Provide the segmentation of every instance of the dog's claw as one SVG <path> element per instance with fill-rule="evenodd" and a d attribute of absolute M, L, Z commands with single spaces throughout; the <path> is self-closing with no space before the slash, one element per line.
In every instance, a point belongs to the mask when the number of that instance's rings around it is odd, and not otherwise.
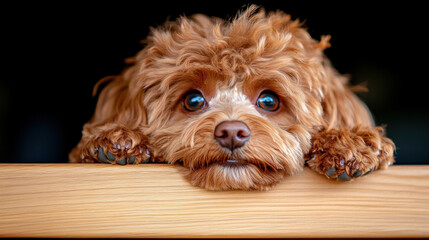
<path fill-rule="evenodd" d="M 126 157 L 123 158 L 115 162 L 119 165 L 126 165 L 127 164 Z"/>
<path fill-rule="evenodd" d="M 364 176 L 374 171 L 375 167 L 376 166 L 372 167 L 369 171 L 364 174 Z"/>
<path fill-rule="evenodd" d="M 134 156 L 130 156 L 128 160 L 128 164 L 134 164 L 136 159 L 136 157 Z"/>
<path fill-rule="evenodd" d="M 107 158 L 111 161 L 115 161 L 115 155 L 113 153 L 109 152 L 107 152 Z"/>
<path fill-rule="evenodd" d="M 339 181 L 349 181 L 350 179 L 349 175 L 345 172 L 344 172 L 340 174 L 337 179 Z"/>
<path fill-rule="evenodd" d="M 103 147 L 99 147 L 95 149 L 99 161 L 104 163 L 111 164 L 125 165 L 130 164 L 135 164 L 138 159 L 138 156 L 132 155 L 128 158 L 126 154 L 124 157 L 121 153 L 122 158 L 117 160 L 115 159 L 120 158 L 108 150 L 106 154 L 104 153 L 104 149 Z M 139 163 L 149 163 L 151 159 L 150 155 L 143 161 Z"/>
<path fill-rule="evenodd" d="M 326 172 L 326 174 L 329 178 L 330 177 L 334 176 L 336 172 L 336 168 L 334 167 L 329 168 Z"/>
<path fill-rule="evenodd" d="M 109 164 L 111 163 L 108 159 L 104 153 L 104 151 L 103 147 L 99 147 L 98 152 L 98 159 L 103 162 Z"/>
<path fill-rule="evenodd" d="M 351 175 L 355 178 L 360 177 L 362 175 L 362 171 L 358 170 L 356 171 Z"/>

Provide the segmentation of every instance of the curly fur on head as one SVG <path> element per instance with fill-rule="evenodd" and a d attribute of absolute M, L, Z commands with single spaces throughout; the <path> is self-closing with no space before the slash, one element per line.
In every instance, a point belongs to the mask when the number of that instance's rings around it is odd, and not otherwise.
<path fill-rule="evenodd" d="M 291 20 L 290 16 L 280 11 L 267 13 L 253 5 L 229 21 L 198 15 L 182 18 L 153 30 L 147 41 L 147 46 L 132 60 L 133 65 L 118 76 L 112 77 L 110 82 L 100 95 L 95 114 L 92 120 L 84 126 L 82 142 L 70 153 L 71 162 L 96 162 L 98 145 L 93 143 L 106 131 L 103 126 L 114 123 L 116 132 L 124 132 L 117 127 L 124 127 L 147 137 L 145 145 L 150 152 L 152 161 L 165 161 L 183 165 L 186 178 L 194 185 L 214 190 L 239 189 L 268 189 L 277 183 L 285 176 L 294 174 L 303 168 L 305 155 L 315 171 L 321 171 L 330 166 L 322 166 L 328 156 L 322 155 L 317 159 L 307 154 L 315 144 L 314 136 L 324 130 L 362 128 L 371 130 L 374 126 L 368 110 L 346 86 L 348 80 L 336 72 L 322 51 L 329 46 L 330 36 L 322 36 L 320 41 L 314 40 L 297 20 Z M 217 141 L 213 131 L 224 121 L 238 121 L 249 130 L 250 137 L 240 148 L 228 149 Z M 185 110 L 184 101 L 189 91 L 197 91 L 204 100 L 203 107 L 195 111 Z M 278 109 L 267 111 L 258 105 L 258 98 L 266 91 L 273 92 L 278 99 Z M 379 140 L 373 151 L 384 148 L 391 155 L 394 147 L 393 142 Z M 373 166 L 384 166 L 394 161 L 391 157 L 382 163 L 374 160 L 362 170 L 367 170 Z M 129 148 L 124 148 L 117 158 L 129 158 L 131 150 L 137 143 Z M 353 155 L 345 160 L 361 167 L 359 159 L 352 160 Z M 133 138 L 129 132 L 128 137 L 137 142 L 141 135 Z M 376 137 L 384 140 L 383 134 L 377 132 Z M 357 171 L 344 169 L 351 176 Z M 109 139 L 109 133 L 102 138 Z M 144 160 L 138 159 L 136 164 Z"/>

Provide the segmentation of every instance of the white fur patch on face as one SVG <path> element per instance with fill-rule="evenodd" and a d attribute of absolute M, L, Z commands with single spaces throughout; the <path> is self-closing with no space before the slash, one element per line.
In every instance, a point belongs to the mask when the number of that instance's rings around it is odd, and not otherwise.
<path fill-rule="evenodd" d="M 241 92 L 237 87 L 229 89 L 221 89 L 217 92 L 216 96 L 212 98 L 209 102 L 210 109 L 214 111 L 221 111 L 225 113 L 231 119 L 237 119 L 241 112 L 248 113 L 257 115 L 262 117 L 258 111 L 256 110 L 255 106 L 246 95 Z"/>

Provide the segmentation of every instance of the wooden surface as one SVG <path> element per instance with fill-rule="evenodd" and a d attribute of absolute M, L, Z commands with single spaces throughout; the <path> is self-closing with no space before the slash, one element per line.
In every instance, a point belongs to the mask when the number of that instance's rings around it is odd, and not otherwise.
<path fill-rule="evenodd" d="M 356 181 L 342 183 L 329 180 L 307 169 L 300 175 L 287 178 L 272 191 L 241 191 L 213 192 L 190 186 L 181 176 L 175 166 L 163 165 L 118 166 L 96 164 L 33 164 L 22 165 L 0 164 L 0 237 L 118 237 L 122 238 L 137 237 L 429 237 L 429 166 L 395 166 L 383 171 L 377 171 Z"/>

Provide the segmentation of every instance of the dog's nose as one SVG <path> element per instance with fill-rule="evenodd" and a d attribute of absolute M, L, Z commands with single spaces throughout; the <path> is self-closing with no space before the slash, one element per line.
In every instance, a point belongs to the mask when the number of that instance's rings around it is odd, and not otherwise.
<path fill-rule="evenodd" d="M 248 127 L 244 122 L 238 121 L 224 121 L 217 125 L 214 132 L 214 137 L 222 147 L 228 148 L 232 151 L 243 146 L 250 138 L 250 131 Z"/>

